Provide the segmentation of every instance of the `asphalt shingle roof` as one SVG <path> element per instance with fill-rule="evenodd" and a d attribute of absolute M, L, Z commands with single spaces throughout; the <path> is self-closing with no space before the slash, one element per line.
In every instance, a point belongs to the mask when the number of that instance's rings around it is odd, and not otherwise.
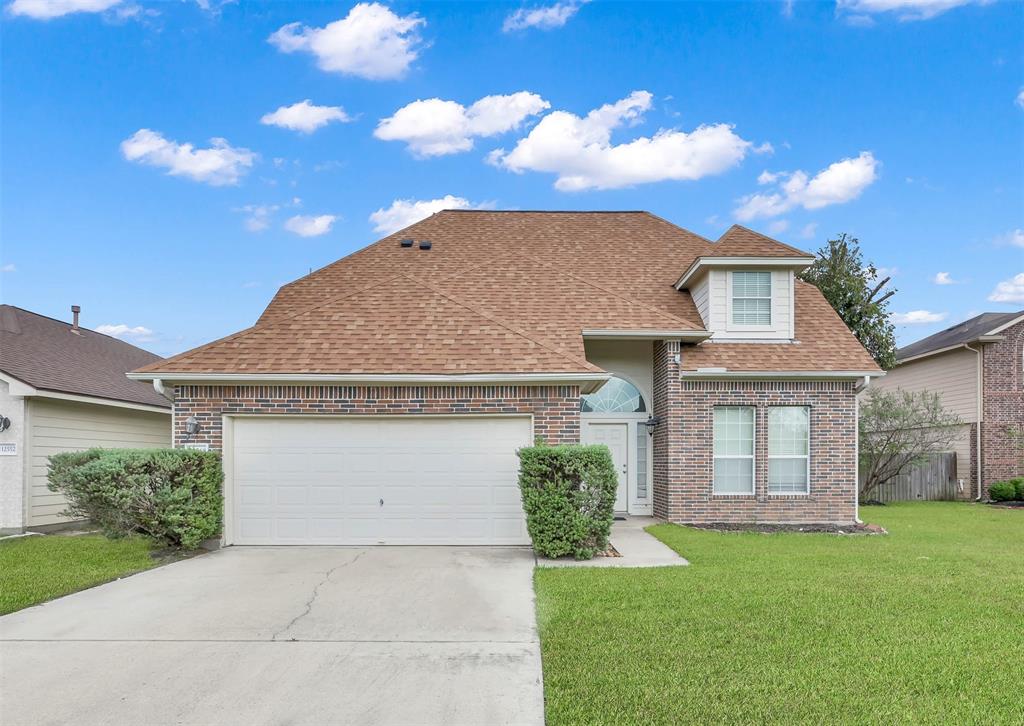
<path fill-rule="evenodd" d="M 955 325 L 901 348 L 897 352 L 897 359 L 902 360 L 958 345 L 974 341 L 1019 317 L 1024 316 L 1024 310 L 1015 312 L 1003 313 L 984 313 Z"/>
<path fill-rule="evenodd" d="M 236 373 L 357 373 L 580 372 L 597 370 L 585 360 L 581 330 L 703 330 L 703 323 L 688 292 L 673 288 L 680 275 L 700 256 L 788 256 L 808 254 L 736 225 L 715 243 L 646 212 L 534 212 L 442 211 L 281 288 L 252 328 L 145 368 L 149 372 Z M 874 370 L 874 364 L 814 287 L 800 284 L 795 291 L 802 345 L 733 345 L 697 346 L 702 366 L 727 365 L 733 370 L 767 370 L 766 365 L 800 370 Z M 418 249 L 422 239 L 432 242 L 431 250 Z M 413 247 L 401 247 L 400 239 L 415 239 Z"/>
<path fill-rule="evenodd" d="M 125 374 L 141 366 L 160 361 L 160 357 L 118 339 L 83 328 L 72 333 L 72 325 L 9 305 L 0 305 L 0 371 L 38 389 L 170 408 L 169 401 L 155 392 L 150 384 L 129 380 Z"/>

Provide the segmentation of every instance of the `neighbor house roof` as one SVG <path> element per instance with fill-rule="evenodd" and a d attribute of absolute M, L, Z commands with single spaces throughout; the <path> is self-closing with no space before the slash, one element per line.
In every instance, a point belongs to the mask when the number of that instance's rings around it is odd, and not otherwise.
<path fill-rule="evenodd" d="M 70 324 L 9 305 L 0 305 L 0 371 L 36 389 L 54 392 L 169 408 L 169 401 L 156 393 L 150 385 L 127 379 L 126 373 L 139 367 L 159 361 L 160 357 L 118 339 L 79 327 L 75 332 Z"/>
<path fill-rule="evenodd" d="M 277 373 L 308 374 L 497 373 L 601 372 L 585 360 L 582 330 L 655 332 L 700 337 L 705 326 L 689 293 L 673 288 L 681 273 L 700 256 L 789 257 L 809 255 L 741 227 L 732 227 L 715 243 L 646 212 L 512 212 L 448 210 L 432 216 L 282 287 L 252 328 L 145 368 L 141 372 L 216 374 Z M 813 311 L 797 331 L 806 334 L 805 348 L 785 354 L 793 369 L 848 370 L 852 361 L 875 365 L 816 290 L 807 284 L 796 290 L 796 307 Z M 786 346 L 757 346 L 744 355 L 752 360 L 767 347 L 782 349 Z M 430 250 L 420 249 L 420 241 L 431 241 Z M 410 248 L 401 245 L 403 238 L 416 241 Z"/>
<path fill-rule="evenodd" d="M 998 334 L 998 331 L 1019 319 L 1024 321 L 1024 310 L 1010 313 L 984 313 L 962 322 L 901 348 L 897 352 L 897 360 L 901 361 L 930 354 L 968 343 L 976 342 L 986 336 Z"/>

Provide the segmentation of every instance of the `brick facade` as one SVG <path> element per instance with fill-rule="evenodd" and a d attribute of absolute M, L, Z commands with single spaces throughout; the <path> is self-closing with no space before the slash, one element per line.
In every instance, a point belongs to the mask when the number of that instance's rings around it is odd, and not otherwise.
<path fill-rule="evenodd" d="M 680 379 L 678 349 L 664 343 L 656 346 L 654 360 L 654 413 L 662 419 L 655 432 L 653 500 L 655 516 L 679 523 L 743 523 L 766 522 L 791 523 L 851 523 L 856 517 L 856 442 L 857 436 L 854 382 L 844 381 L 721 381 Z M 770 495 L 767 490 L 767 408 L 778 405 L 798 405 L 810 407 L 810 493 L 806 495 Z M 713 411 L 716 405 L 755 406 L 755 491 L 753 495 L 714 495 L 713 490 Z"/>
<path fill-rule="evenodd" d="M 222 416 L 236 414 L 375 415 L 515 414 L 533 414 L 534 436 L 553 444 L 578 443 L 580 439 L 579 386 L 361 386 L 241 385 L 237 386 L 185 385 L 175 387 L 174 412 L 174 439 L 176 447 L 186 443 L 209 445 L 210 450 L 222 450 Z M 185 429 L 187 419 L 194 415 L 202 427 L 195 436 L 188 438 Z"/>
<path fill-rule="evenodd" d="M 992 484 L 1024 474 L 1024 389 L 1024 321 L 1001 332 L 1002 341 L 985 345 L 983 349 L 983 419 L 981 435 L 982 441 L 982 475 L 986 493 Z"/>

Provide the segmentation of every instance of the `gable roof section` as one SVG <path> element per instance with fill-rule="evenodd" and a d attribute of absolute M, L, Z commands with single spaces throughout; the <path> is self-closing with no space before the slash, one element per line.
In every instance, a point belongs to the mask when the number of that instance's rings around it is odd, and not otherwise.
<path fill-rule="evenodd" d="M 124 374 L 141 366 L 160 361 L 160 357 L 115 338 L 82 328 L 75 334 L 70 324 L 9 305 L 0 305 L 0 371 L 39 390 L 169 408 L 169 401 L 155 392 L 150 385 L 130 380 Z"/>
<path fill-rule="evenodd" d="M 600 369 L 580 357 L 571 356 L 449 296 L 443 290 L 401 274 L 390 279 L 328 301 L 316 307 L 251 328 L 145 368 L 138 372 L 259 374 L 266 373 L 327 374 L 342 372 L 352 374 L 563 373 L 601 373 Z"/>
<path fill-rule="evenodd" d="M 897 360 L 901 361 L 926 355 L 950 348 L 977 341 L 984 336 L 996 334 L 1003 328 L 1018 319 L 1024 320 L 1024 310 L 1010 313 L 984 313 L 962 322 L 901 348 L 897 352 Z"/>
<path fill-rule="evenodd" d="M 379 375 L 420 374 L 601 372 L 585 360 L 583 330 L 641 335 L 646 330 L 701 334 L 705 328 L 689 293 L 673 287 L 680 273 L 701 256 L 730 254 L 790 258 L 802 252 L 741 227 L 732 227 L 717 244 L 644 212 L 506 212 L 442 211 L 281 288 L 254 327 L 147 368 L 140 373 Z M 808 348 L 789 352 L 785 362 L 796 370 L 834 362 L 843 371 L 850 356 L 867 355 L 823 299 L 827 311 L 799 327 L 808 341 L 821 335 L 820 352 L 815 358 L 800 357 Z M 734 345 L 733 353 L 756 360 L 765 347 Z M 405 238 L 433 243 L 429 251 L 399 245 Z M 826 348 L 836 346 L 833 357 Z"/>
<path fill-rule="evenodd" d="M 880 370 L 876 363 L 840 318 L 818 289 L 812 285 L 798 280 L 795 286 L 795 332 L 797 343 L 749 343 L 708 341 L 698 346 L 682 349 L 682 370 L 693 372 L 703 368 L 723 368 L 734 372 L 753 371 L 763 372 L 774 371 L 850 371 L 873 373 Z"/>

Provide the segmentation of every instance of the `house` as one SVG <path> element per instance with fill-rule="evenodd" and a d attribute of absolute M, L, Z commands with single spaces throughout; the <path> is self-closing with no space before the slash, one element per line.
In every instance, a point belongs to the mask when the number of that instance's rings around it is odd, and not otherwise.
<path fill-rule="evenodd" d="M 881 389 L 926 390 L 939 393 L 946 408 L 959 415 L 963 423 L 954 446 L 957 457 L 957 478 L 962 481 L 964 498 L 980 498 L 991 484 L 1024 474 L 1024 311 L 1003 313 L 984 313 L 899 349 L 897 353 L 897 364 L 877 386 Z"/>
<path fill-rule="evenodd" d="M 517 484 L 517 448 L 534 442 L 607 444 L 620 474 L 616 511 L 680 522 L 853 522 L 857 515 L 856 390 L 881 372 L 817 289 L 796 279 L 814 257 L 738 225 L 713 242 L 646 212 L 535 212 L 443 211 L 281 288 L 253 327 L 129 374 L 174 396 L 176 444 L 224 452 L 226 544 L 522 544 L 528 541 Z"/>
<path fill-rule="evenodd" d="M 0 534 L 22 533 L 25 529 L 46 530 L 66 525 L 70 520 L 60 515 L 67 505 L 63 497 L 47 488 L 47 457 L 57 452 L 98 447 L 167 447 L 171 445 L 171 410 L 169 401 L 155 392 L 151 386 L 127 379 L 125 373 L 140 366 L 158 361 L 159 357 L 120 340 L 79 327 L 79 306 L 72 307 L 74 321 L 70 324 L 9 305 L 0 305 Z"/>

